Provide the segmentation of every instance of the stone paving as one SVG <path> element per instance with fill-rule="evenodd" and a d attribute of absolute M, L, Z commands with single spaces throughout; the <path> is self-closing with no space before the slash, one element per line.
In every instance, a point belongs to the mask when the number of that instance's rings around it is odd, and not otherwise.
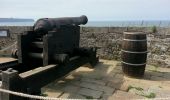
<path fill-rule="evenodd" d="M 113 100 L 122 100 L 143 99 L 154 99 L 158 98 L 165 99 L 170 99 L 170 68 L 164 68 L 156 67 L 149 65 L 146 66 L 146 68 L 144 78 L 139 79 L 131 78 L 124 76 L 121 69 L 121 65 L 119 61 L 109 60 L 100 60 L 98 64 L 96 65 L 94 69 L 87 67 L 83 66 L 72 72 L 63 78 L 55 81 L 42 88 L 42 95 L 52 97 L 64 98 L 79 99 L 92 99 Z"/>

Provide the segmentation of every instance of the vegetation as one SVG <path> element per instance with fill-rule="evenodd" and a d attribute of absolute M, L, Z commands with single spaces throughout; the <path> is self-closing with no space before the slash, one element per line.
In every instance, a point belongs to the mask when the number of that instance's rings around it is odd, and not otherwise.
<path fill-rule="evenodd" d="M 147 98 L 155 98 L 156 96 L 156 94 L 152 92 L 150 94 L 146 95 L 141 95 Z"/>
<path fill-rule="evenodd" d="M 152 33 L 156 33 L 157 31 L 157 30 L 156 26 L 153 26 L 152 29 Z"/>
<path fill-rule="evenodd" d="M 149 71 L 157 72 L 161 72 L 158 70 L 158 66 L 154 66 L 154 69 L 149 69 Z"/>
<path fill-rule="evenodd" d="M 144 89 L 140 87 L 134 87 L 130 85 L 127 90 L 128 91 L 131 89 L 135 89 L 139 91 L 142 91 Z"/>
<path fill-rule="evenodd" d="M 155 98 L 156 96 L 156 94 L 152 92 L 148 94 L 149 93 L 144 93 L 143 90 L 143 88 L 139 87 L 134 87 L 130 85 L 129 86 L 127 91 L 132 90 L 130 89 L 135 89 L 141 92 L 136 94 L 142 96 L 143 96 L 147 98 Z"/>

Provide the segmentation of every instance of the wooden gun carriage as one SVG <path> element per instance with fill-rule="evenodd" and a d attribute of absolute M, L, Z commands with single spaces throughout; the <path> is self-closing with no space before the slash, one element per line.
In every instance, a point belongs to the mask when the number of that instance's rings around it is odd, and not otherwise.
<path fill-rule="evenodd" d="M 19 35 L 17 39 L 17 49 L 13 51 L 12 56 L 16 58 L 16 60 L 11 62 L 5 63 L 1 63 L 0 69 L 2 70 L 0 73 L 0 78 L 2 83 L 0 88 L 14 91 L 37 95 L 41 93 L 41 88 L 51 82 L 58 78 L 60 78 L 77 68 L 89 62 L 93 67 L 98 61 L 98 57 L 96 57 L 96 48 L 91 47 L 85 48 L 87 47 L 81 48 L 79 47 L 80 35 L 80 24 L 86 24 L 88 20 L 86 16 L 82 16 L 80 17 L 75 17 L 53 18 L 47 18 L 39 19 L 35 24 L 32 31 L 27 31 Z M 0 100 L 25 100 L 24 98 L 4 93 L 0 93 Z"/>

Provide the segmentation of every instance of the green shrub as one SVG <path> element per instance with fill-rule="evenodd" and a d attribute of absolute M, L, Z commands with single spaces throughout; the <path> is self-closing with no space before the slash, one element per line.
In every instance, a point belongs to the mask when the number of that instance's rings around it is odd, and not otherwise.
<path fill-rule="evenodd" d="M 154 26 L 152 28 L 152 33 L 156 33 L 157 32 L 157 28 L 158 27 Z"/>
<path fill-rule="evenodd" d="M 129 86 L 127 90 L 128 91 L 131 89 L 135 89 L 139 91 L 142 91 L 144 89 L 140 87 L 134 87 L 130 85 Z"/>
<path fill-rule="evenodd" d="M 155 98 L 156 96 L 156 94 L 155 93 L 151 93 L 147 95 L 143 95 L 144 97 L 149 98 Z"/>

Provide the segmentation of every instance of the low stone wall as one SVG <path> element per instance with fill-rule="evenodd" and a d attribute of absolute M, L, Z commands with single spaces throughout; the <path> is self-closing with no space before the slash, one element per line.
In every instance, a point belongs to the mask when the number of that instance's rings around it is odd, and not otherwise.
<path fill-rule="evenodd" d="M 16 41 L 17 35 L 18 34 L 19 34 L 25 31 L 33 29 L 31 28 L 33 27 L 21 26 L 0 26 L 0 29 L 5 29 L 9 30 L 10 36 L 9 37 L 1 38 L 0 39 L 0 49 L 8 46 L 12 44 Z"/>
<path fill-rule="evenodd" d="M 146 33 L 147 33 L 148 47 L 148 54 L 147 63 L 150 64 L 160 67 L 170 67 L 170 28 L 157 28 L 157 33 L 152 33 L 152 28 L 146 27 L 109 27 L 101 28 L 83 27 L 81 30 L 81 37 L 80 46 L 82 46 L 97 47 L 98 49 L 97 55 L 98 54 L 100 58 L 109 59 L 113 59 L 120 60 L 121 51 L 121 44 L 123 36 L 123 32 L 126 31 L 142 31 Z"/>
<path fill-rule="evenodd" d="M 126 31 L 142 31 L 147 33 L 148 45 L 148 56 L 147 63 L 150 64 L 155 65 L 159 67 L 170 67 L 170 28 L 157 28 L 157 33 L 152 33 L 152 29 L 149 27 L 81 27 L 80 42 L 80 46 L 83 47 L 96 47 L 98 48 L 97 53 L 100 58 L 107 59 L 113 59 L 120 60 L 120 56 L 121 44 L 123 36 L 123 32 Z M 0 27 L 0 29 L 9 29 L 11 35 L 9 38 L 5 38 L 0 40 L 0 45 L 2 48 L 13 43 L 15 40 L 16 42 L 16 35 L 25 31 L 33 29 L 30 27 Z"/>

